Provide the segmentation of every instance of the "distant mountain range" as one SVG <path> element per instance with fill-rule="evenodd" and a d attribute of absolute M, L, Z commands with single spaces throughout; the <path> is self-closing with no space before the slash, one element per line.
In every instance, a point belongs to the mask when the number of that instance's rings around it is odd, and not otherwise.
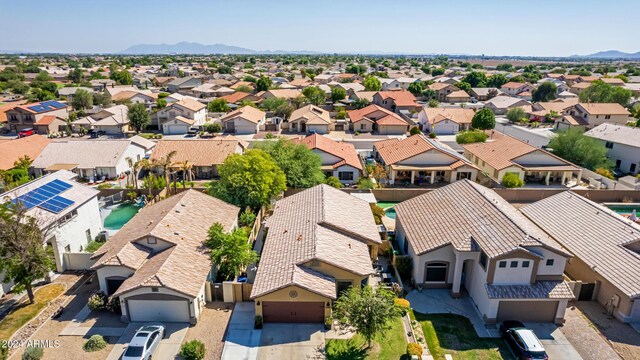
<path fill-rule="evenodd" d="M 221 44 L 217 44 L 209 45 L 192 42 L 181 42 L 174 44 L 144 44 L 134 45 L 117 53 L 121 54 L 142 55 L 175 54 L 240 54 L 244 55 L 257 54 L 319 54 L 321 53 L 310 51 L 286 51 L 282 50 L 268 51 L 259 51 L 251 49 Z"/>
<path fill-rule="evenodd" d="M 640 59 L 640 52 L 632 53 L 627 53 L 616 50 L 610 50 L 606 51 L 601 51 L 593 54 L 587 55 L 583 55 L 571 56 L 574 57 L 588 58 L 605 59 Z"/>

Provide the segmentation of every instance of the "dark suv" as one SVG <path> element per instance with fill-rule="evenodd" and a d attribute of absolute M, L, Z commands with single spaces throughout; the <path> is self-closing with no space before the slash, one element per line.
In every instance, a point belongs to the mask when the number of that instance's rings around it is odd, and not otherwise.
<path fill-rule="evenodd" d="M 500 327 L 500 333 L 514 353 L 517 359 L 522 360 L 548 360 L 548 357 L 543 346 L 532 330 L 526 328 L 521 322 L 510 320 L 502 323 Z"/>

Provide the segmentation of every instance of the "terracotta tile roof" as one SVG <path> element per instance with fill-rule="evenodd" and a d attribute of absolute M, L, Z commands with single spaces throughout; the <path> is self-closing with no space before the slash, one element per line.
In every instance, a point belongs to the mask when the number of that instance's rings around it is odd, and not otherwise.
<path fill-rule="evenodd" d="M 190 140 L 162 140 L 158 141 L 154 149 L 150 158 L 152 160 L 162 158 L 172 151 L 176 151 L 176 155 L 173 158 L 174 163 L 178 163 L 187 161 L 194 166 L 209 166 L 222 164 L 229 155 L 236 153 L 239 145 L 239 140 L 235 139 L 194 139 Z"/>
<path fill-rule="evenodd" d="M 296 110 L 292 113 L 289 119 L 290 122 L 299 120 L 303 118 L 307 120 L 307 124 L 317 124 L 321 125 L 330 124 L 331 120 L 329 112 L 318 107 L 314 105 L 307 105 Z"/>
<path fill-rule="evenodd" d="M 304 144 L 311 149 L 317 149 L 339 158 L 339 161 L 334 164 L 322 164 L 325 165 L 333 165 L 335 169 L 336 167 L 346 164 L 362 171 L 362 165 L 354 145 L 346 142 L 338 142 L 319 134 L 313 134 L 301 139 L 294 140 L 295 142 Z"/>
<path fill-rule="evenodd" d="M 6 112 L 22 104 L 26 103 L 26 101 L 22 100 L 21 101 L 13 102 L 1 105 L 0 106 L 0 123 L 6 122 L 7 121 L 7 117 Z"/>
<path fill-rule="evenodd" d="M 359 99 L 364 99 L 369 101 L 370 102 L 374 101 L 373 100 L 373 96 L 377 93 L 374 91 L 357 91 L 355 94 L 355 96 Z"/>
<path fill-rule="evenodd" d="M 58 117 L 54 115 L 47 115 L 42 117 L 34 124 L 37 125 L 49 125 Z"/>
<path fill-rule="evenodd" d="M 422 110 L 425 114 L 428 120 L 431 124 L 435 124 L 441 121 L 448 120 L 452 121 L 458 124 L 471 124 L 472 119 L 476 112 L 472 109 L 454 108 L 435 108 L 425 107 Z"/>
<path fill-rule="evenodd" d="M 336 299 L 335 280 L 331 277 L 320 273 L 305 265 L 313 259 L 361 276 L 371 274 L 373 270 L 367 244 L 379 244 L 381 240 L 368 203 L 355 197 L 326 185 L 319 185 L 278 201 L 275 205 L 273 214 L 267 221 L 268 231 L 252 291 L 251 297 L 256 298 L 289 286 L 298 286 L 331 299 Z"/>
<path fill-rule="evenodd" d="M 464 179 L 403 202 L 395 206 L 397 221 L 403 228 L 415 253 L 420 255 L 450 244 L 457 249 L 469 251 L 479 246 L 490 258 L 518 250 L 530 251 L 525 247 L 545 246 L 561 253 L 561 248 L 557 243 L 538 228 L 495 192 L 476 183 Z"/>
<path fill-rule="evenodd" d="M 380 91 L 376 94 L 379 94 L 383 100 L 386 99 L 392 99 L 397 106 L 416 106 L 416 98 L 411 92 L 407 91 Z"/>
<path fill-rule="evenodd" d="M 435 140 L 429 138 L 422 134 L 417 134 L 401 140 L 396 138 L 380 141 L 374 143 L 374 148 L 378 153 L 382 159 L 385 165 L 392 165 L 421 154 L 432 150 L 447 155 L 451 158 L 451 164 L 455 164 L 459 161 L 463 161 L 472 166 L 476 167 L 459 154 Z"/>
<path fill-rule="evenodd" d="M 618 103 L 580 103 L 576 105 L 584 109 L 588 114 L 593 115 L 630 115 L 630 112 Z"/>
<path fill-rule="evenodd" d="M 204 104 L 190 98 L 184 98 L 181 100 L 173 103 L 169 106 L 180 106 L 192 111 L 198 111 L 206 107 Z"/>
<path fill-rule="evenodd" d="M 260 97 L 265 98 L 267 93 L 279 98 L 292 99 L 297 98 L 297 97 L 302 95 L 302 94 L 299 90 L 295 89 L 272 89 L 263 93 Z"/>
<path fill-rule="evenodd" d="M 457 90 L 459 91 L 454 91 L 450 93 L 445 97 L 449 98 L 469 98 L 470 96 L 463 90 Z"/>
<path fill-rule="evenodd" d="M 584 118 L 572 115 L 565 115 L 561 118 L 571 125 L 578 126 L 583 126 L 588 125 L 588 120 L 587 122 Z"/>
<path fill-rule="evenodd" d="M 110 265 L 127 267 L 135 270 L 135 274 L 126 280 L 114 295 L 114 297 L 143 286 L 163 286 L 190 296 L 197 296 L 210 270 L 211 263 L 209 255 L 203 245 L 208 235 L 209 226 L 217 222 L 221 223 L 225 231 L 230 231 L 236 224 L 239 208 L 208 195 L 191 189 L 144 208 L 135 216 L 91 257 L 98 258 L 92 269 Z M 154 237 L 170 244 L 169 248 L 157 252 L 136 242 L 148 237 Z"/>
<path fill-rule="evenodd" d="M 219 121 L 223 122 L 231 120 L 238 118 L 242 118 L 256 124 L 260 123 L 265 117 L 266 113 L 258 109 L 251 106 L 245 106 L 243 107 L 223 116 Z"/>
<path fill-rule="evenodd" d="M 353 123 L 364 120 L 372 122 L 374 121 L 368 118 L 371 114 L 377 112 L 381 112 L 387 114 L 384 118 L 386 118 L 384 121 L 385 123 L 380 125 L 407 125 L 409 124 L 405 121 L 398 115 L 380 106 L 372 104 L 361 109 L 348 111 L 349 120 Z M 379 123 L 383 118 L 379 118 L 375 123 Z"/>
<path fill-rule="evenodd" d="M 36 134 L 31 136 L 0 142 L 0 162 L 0 170 L 8 170 L 14 168 L 14 162 L 20 158 L 26 156 L 33 160 L 37 158 L 41 151 L 52 141 L 46 137 Z"/>
<path fill-rule="evenodd" d="M 565 191 L 521 208 L 522 213 L 553 237 L 572 254 L 610 282 L 627 296 L 634 298 L 640 297 L 640 257 L 637 250 L 633 251 L 627 246 L 640 240 L 640 226 L 605 207 L 570 191 Z"/>
<path fill-rule="evenodd" d="M 448 87 L 452 87 L 458 89 L 455 86 L 444 82 L 438 82 L 431 84 L 427 87 L 430 89 L 435 91 L 439 91 L 444 89 Z"/>
<path fill-rule="evenodd" d="M 229 87 L 232 89 L 237 89 L 238 87 L 245 86 L 251 87 L 252 89 L 255 88 L 255 84 L 251 82 L 245 81 L 239 81 Z"/>
<path fill-rule="evenodd" d="M 485 284 L 487 294 L 490 299 L 574 299 L 575 296 L 567 283 L 563 281 L 537 281 L 536 283 L 524 285 L 503 285 Z"/>
<path fill-rule="evenodd" d="M 219 97 L 220 99 L 224 99 L 227 103 L 232 103 L 232 104 L 240 102 L 244 99 L 251 95 L 251 94 L 238 91 L 232 94 Z"/>
<path fill-rule="evenodd" d="M 395 114 L 389 114 L 377 120 L 376 119 L 376 123 L 381 126 L 408 126 L 408 123 Z"/>
<path fill-rule="evenodd" d="M 514 165 L 512 159 L 519 157 L 537 150 L 537 148 L 512 137 L 505 135 L 493 130 L 492 138 L 484 143 L 475 143 L 462 145 L 464 148 L 487 163 L 492 167 L 499 170 Z"/>
<path fill-rule="evenodd" d="M 525 83 L 513 82 L 508 82 L 504 84 L 503 83 L 502 88 L 511 89 L 517 89 L 526 85 Z"/>

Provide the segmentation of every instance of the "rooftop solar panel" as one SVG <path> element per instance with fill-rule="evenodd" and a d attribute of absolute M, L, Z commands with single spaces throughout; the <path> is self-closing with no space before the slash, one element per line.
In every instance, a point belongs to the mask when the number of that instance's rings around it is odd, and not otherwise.
<path fill-rule="evenodd" d="M 47 111 L 64 108 L 66 106 L 65 105 L 59 102 L 55 101 L 44 101 L 35 105 L 29 106 L 28 109 L 38 113 L 42 112 Z"/>
<path fill-rule="evenodd" d="M 63 210 L 74 204 L 74 201 L 64 198 L 60 196 L 56 196 L 43 203 L 38 205 L 38 207 L 42 208 L 48 211 L 55 213 L 59 213 Z"/>
<path fill-rule="evenodd" d="M 34 207 L 38 206 L 47 210 L 57 213 L 74 203 L 73 201 L 57 196 L 61 193 L 71 188 L 72 185 L 57 179 L 18 197 L 12 201 L 15 204 L 20 203 L 28 210 Z M 56 209 L 67 202 L 71 203 L 63 207 L 59 211 L 54 211 L 42 206 L 41 205 L 51 201 L 55 200 L 49 208 Z M 57 203 L 61 201 L 63 203 Z"/>

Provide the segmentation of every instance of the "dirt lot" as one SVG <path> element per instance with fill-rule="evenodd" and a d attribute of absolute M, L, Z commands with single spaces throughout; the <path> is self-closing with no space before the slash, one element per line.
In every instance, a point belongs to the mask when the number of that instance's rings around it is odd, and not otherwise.
<path fill-rule="evenodd" d="M 189 328 L 184 341 L 185 342 L 196 339 L 204 342 L 206 350 L 206 360 L 218 360 L 221 356 L 224 343 L 224 336 L 226 332 L 228 322 L 232 314 L 233 304 L 227 304 L 220 302 L 215 302 L 207 305 L 199 319 L 197 324 Z"/>
<path fill-rule="evenodd" d="M 596 327 L 610 343 L 618 354 L 624 359 L 640 359 L 640 334 L 628 325 L 607 316 L 603 307 L 598 302 L 578 302 L 577 306 Z"/>
<path fill-rule="evenodd" d="M 67 326 L 76 313 L 80 311 L 86 304 L 88 298 L 98 287 L 98 283 L 94 275 L 89 284 L 81 285 L 76 285 L 77 289 L 77 293 L 72 295 L 70 290 L 66 295 L 73 299 L 70 302 L 65 308 L 64 313 L 57 319 L 50 319 L 39 329 L 35 333 L 31 338 L 33 340 L 58 340 L 60 345 L 58 348 L 51 347 L 45 349 L 43 359 L 59 360 L 63 359 L 67 360 L 94 359 L 105 359 L 111 350 L 118 337 L 105 339 L 110 343 L 106 348 L 98 352 L 87 353 L 81 348 L 87 339 L 79 336 L 58 336 L 61 331 Z M 12 355 L 11 360 L 16 360 L 20 358 L 24 349 L 21 349 Z M 104 317 L 104 320 L 100 316 L 100 322 L 106 321 L 112 325 L 112 315 Z M 86 322 L 95 322 L 98 320 L 94 317 L 90 317 Z M 74 278 L 69 278 L 70 282 Z"/>

